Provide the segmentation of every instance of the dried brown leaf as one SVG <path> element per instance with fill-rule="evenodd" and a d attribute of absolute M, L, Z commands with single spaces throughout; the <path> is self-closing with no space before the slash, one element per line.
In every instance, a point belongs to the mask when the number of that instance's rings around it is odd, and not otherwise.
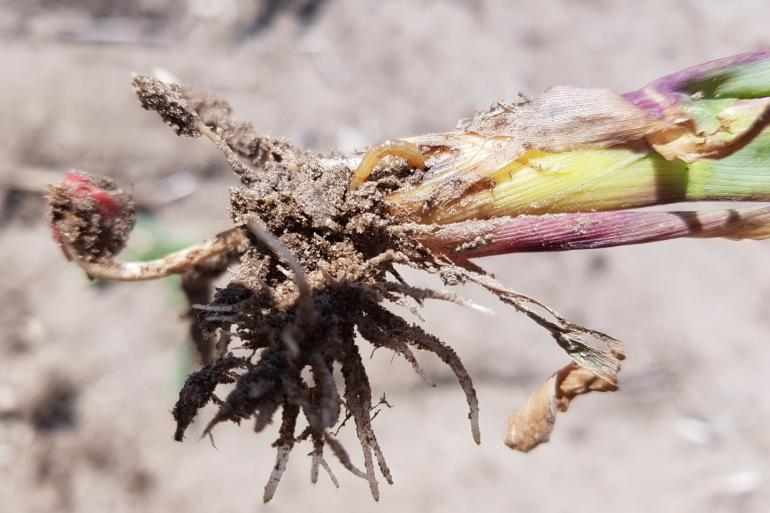
<path fill-rule="evenodd" d="M 571 402 L 576 396 L 595 391 L 599 392 L 614 391 L 618 389 L 616 385 L 605 380 L 586 369 L 572 362 L 555 373 L 544 382 L 530 397 L 527 402 L 511 415 L 506 423 L 504 443 L 513 449 L 523 452 L 527 452 L 539 445 L 549 440 L 554 427 L 557 411 L 563 412 L 567 410 Z"/>

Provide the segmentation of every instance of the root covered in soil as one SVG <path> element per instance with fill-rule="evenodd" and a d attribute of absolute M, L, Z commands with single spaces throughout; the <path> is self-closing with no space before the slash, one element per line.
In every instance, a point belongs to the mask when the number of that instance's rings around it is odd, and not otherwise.
<path fill-rule="evenodd" d="M 209 434 L 219 423 L 250 421 L 257 432 L 280 418 L 275 465 L 264 492 L 265 502 L 272 497 L 297 443 L 311 442 L 311 479 L 315 481 L 322 466 L 336 483 L 327 459 L 331 454 L 345 469 L 367 481 L 373 498 L 379 498 L 379 474 L 390 484 L 393 480 L 372 424 L 375 406 L 357 335 L 378 348 L 388 348 L 406 359 L 420 376 L 430 382 L 415 358 L 414 350 L 432 353 L 451 369 L 467 399 L 471 437 L 480 444 L 479 407 L 473 383 L 458 354 L 442 340 L 384 308 L 387 303 L 404 306 L 430 299 L 473 305 L 451 293 L 414 287 L 404 282 L 394 266 L 403 265 L 441 277 L 447 285 L 476 282 L 547 329 L 577 364 L 614 387 L 623 349 L 617 339 L 569 322 L 539 302 L 507 289 L 467 260 L 437 252 L 424 243 L 425 234 L 433 230 L 409 209 L 394 208 L 388 198 L 397 191 L 422 179 L 437 148 L 390 142 L 366 155 L 318 154 L 301 150 L 282 140 L 258 136 L 250 124 L 234 120 L 228 103 L 190 89 L 139 75 L 133 83 L 144 109 L 154 110 L 181 135 L 209 138 L 222 152 L 242 183 L 230 191 L 230 213 L 235 228 L 186 250 L 152 262 L 121 262 L 117 258 L 133 223 L 133 208 L 127 195 L 109 181 L 72 173 L 61 185 L 50 188 L 50 217 L 55 236 L 65 253 L 93 277 L 117 280 L 153 279 L 173 273 L 182 275 L 194 294 L 193 319 L 201 340 L 211 340 L 202 368 L 189 376 L 173 412 L 178 426 L 173 438 L 181 441 L 200 408 L 213 401 L 219 409 L 204 431 Z M 360 454 L 349 453 L 335 437 L 335 428 L 350 418 L 360 443 Z M 230 267 L 234 271 L 231 281 L 204 302 L 210 282 Z M 216 396 L 219 385 L 234 385 L 225 398 Z"/>

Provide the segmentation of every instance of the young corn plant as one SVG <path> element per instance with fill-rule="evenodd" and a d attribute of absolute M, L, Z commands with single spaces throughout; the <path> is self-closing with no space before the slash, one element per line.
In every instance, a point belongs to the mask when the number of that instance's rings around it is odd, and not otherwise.
<path fill-rule="evenodd" d="M 411 311 L 428 299 L 475 306 L 454 293 L 409 285 L 398 273 L 398 264 L 439 276 L 446 285 L 476 283 L 547 330 L 572 360 L 548 379 L 508 421 L 505 444 L 524 452 L 549 439 L 557 411 L 564 411 L 577 394 L 616 390 L 624 346 L 610 335 L 572 323 L 547 306 L 504 286 L 472 262 L 473 258 L 525 251 L 557 251 L 644 243 L 680 237 L 762 239 L 770 235 L 770 206 L 744 209 L 653 211 L 639 209 L 652 205 L 708 201 L 766 201 L 770 199 L 770 52 L 756 52 L 709 62 L 659 79 L 639 90 L 621 96 L 606 90 L 555 87 L 537 99 L 497 104 L 447 132 L 387 141 L 359 154 L 317 153 L 301 150 L 282 140 L 257 135 L 250 124 L 234 120 L 228 103 L 184 86 L 137 75 L 133 84 L 143 108 L 155 111 L 180 135 L 206 138 L 219 148 L 241 183 L 229 193 L 233 228 L 200 243 L 152 261 L 127 262 L 117 259 L 134 224 L 133 200 L 110 180 L 72 171 L 48 192 L 53 235 L 65 254 L 94 279 L 136 281 L 178 274 L 196 295 L 191 299 L 195 328 L 208 342 L 202 368 L 189 376 L 173 411 L 177 424 L 175 438 L 180 441 L 199 410 L 211 401 L 219 407 L 203 433 L 224 421 L 250 421 L 259 433 L 281 412 L 276 461 L 263 495 L 266 502 L 272 498 L 294 447 L 304 441 L 311 443 L 311 481 L 316 482 L 320 466 L 337 482 L 326 459 L 329 450 L 344 468 L 368 482 L 373 498 L 379 497 L 377 469 L 389 484 L 393 480 L 372 426 L 373 398 L 356 335 L 378 348 L 387 348 L 404 357 L 427 382 L 414 351 L 431 352 L 452 369 L 467 399 L 472 437 L 479 444 L 478 401 L 471 378 L 454 349 L 422 327 L 408 322 L 383 306 L 389 302 Z M 335 428 L 351 418 L 362 453 L 356 459 L 337 441 Z M 210 283 L 230 268 L 231 282 L 209 295 Z M 234 385 L 225 397 L 216 394 L 222 384 Z"/>

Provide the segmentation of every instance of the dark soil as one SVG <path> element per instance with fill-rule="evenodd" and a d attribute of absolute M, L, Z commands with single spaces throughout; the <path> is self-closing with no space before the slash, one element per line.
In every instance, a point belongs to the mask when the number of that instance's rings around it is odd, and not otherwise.
<path fill-rule="evenodd" d="M 217 334 L 215 358 L 188 379 L 174 412 L 178 425 L 175 438 L 179 440 L 199 409 L 213 399 L 220 409 L 206 430 L 207 434 L 218 422 L 254 419 L 254 431 L 262 431 L 282 409 L 280 436 L 274 443 L 278 451 L 275 469 L 265 491 L 265 500 L 271 499 L 291 451 L 297 441 L 312 440 L 313 467 L 326 466 L 323 450 L 327 447 L 353 473 L 368 480 L 373 497 L 379 498 L 374 462 L 388 482 L 393 481 L 371 424 L 372 392 L 355 337 L 356 331 L 378 348 L 390 348 L 417 365 L 409 347 L 434 352 L 454 370 L 469 400 L 474 434 L 478 438 L 477 401 L 470 379 L 456 354 L 437 339 L 404 322 L 379 305 L 386 300 L 404 303 L 411 297 L 420 301 L 422 293 L 390 280 L 398 276 L 392 265 L 397 262 L 435 271 L 441 266 L 416 240 L 396 237 L 390 228 L 396 221 L 379 199 L 400 182 L 386 177 L 353 191 L 347 187 L 352 171 L 340 155 L 322 155 L 299 150 L 286 142 L 257 136 L 250 124 L 233 121 L 229 105 L 204 94 L 141 76 L 133 81 L 143 107 L 155 111 L 181 135 L 200 137 L 201 122 L 238 154 L 227 159 L 242 182 L 231 194 L 231 217 L 236 225 L 249 227 L 252 245 L 243 255 L 234 279 L 200 310 L 196 320 L 201 331 Z M 341 421 L 343 408 L 354 421 L 364 457 L 364 471 L 357 469 L 330 431 Z M 223 400 L 214 395 L 219 385 L 235 383 L 234 389 Z M 298 434 L 296 430 L 300 414 L 308 425 Z M 336 365 L 344 382 L 340 390 L 335 380 Z M 391 173 L 379 173 L 382 177 L 398 175 L 398 163 Z"/>

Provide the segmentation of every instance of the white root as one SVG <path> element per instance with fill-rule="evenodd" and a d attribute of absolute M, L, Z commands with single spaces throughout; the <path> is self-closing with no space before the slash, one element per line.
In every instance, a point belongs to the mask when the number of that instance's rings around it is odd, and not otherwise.
<path fill-rule="evenodd" d="M 197 265 L 209 259 L 243 247 L 248 243 L 248 239 L 241 228 L 233 228 L 212 238 L 157 259 L 143 262 L 139 261 L 124 262 L 117 259 L 112 259 L 94 262 L 80 258 L 72 247 L 64 244 L 63 248 L 68 257 L 79 265 L 91 278 L 112 281 L 137 281 L 152 280 L 165 277 L 174 274 L 182 274 L 191 270 Z"/>

